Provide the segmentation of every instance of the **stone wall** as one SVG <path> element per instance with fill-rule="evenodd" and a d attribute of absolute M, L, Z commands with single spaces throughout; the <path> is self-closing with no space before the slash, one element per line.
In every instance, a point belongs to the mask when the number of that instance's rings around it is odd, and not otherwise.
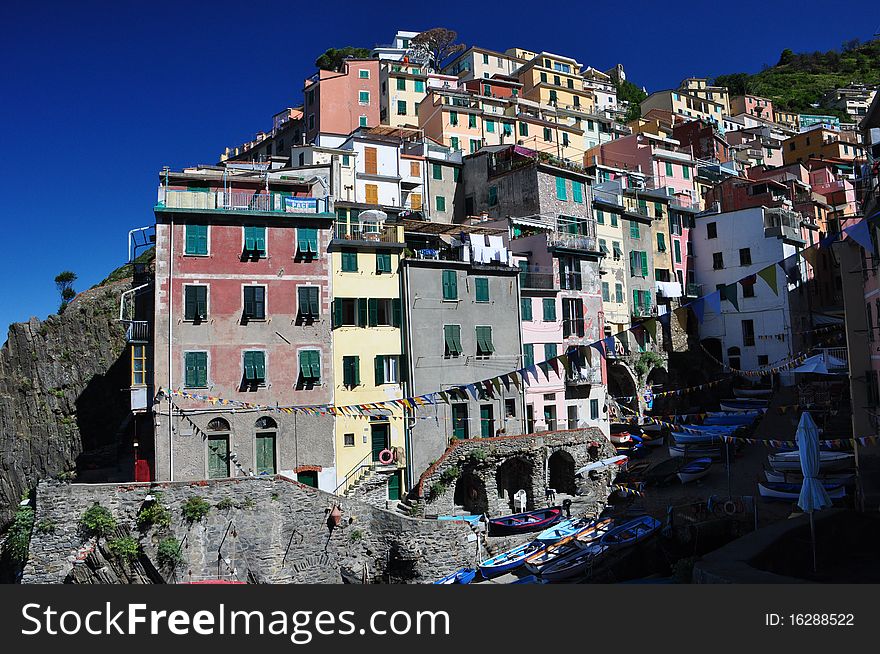
<path fill-rule="evenodd" d="M 421 477 L 414 494 L 423 501 L 425 513 L 445 515 L 466 510 L 472 513 L 486 513 L 490 515 L 501 515 L 511 513 L 514 507 L 510 490 L 522 488 L 527 492 L 527 508 L 531 509 L 545 504 L 545 490 L 551 483 L 548 463 L 553 455 L 560 451 L 571 457 L 574 471 L 595 459 L 589 453 L 591 443 L 599 443 L 598 458 L 613 455 L 614 451 L 607 439 L 598 428 L 590 428 L 547 432 L 518 436 L 510 436 L 456 441 Z M 602 479 L 598 495 L 607 497 L 608 479 Z M 507 483 L 511 476 L 511 467 L 521 483 Z"/>
<path fill-rule="evenodd" d="M 187 483 L 68 485 L 52 481 L 39 483 L 36 500 L 36 524 L 53 524 L 53 530 L 35 530 L 22 583 L 59 583 L 89 576 L 71 572 L 94 558 L 95 542 L 79 534 L 78 522 L 84 511 L 96 501 L 110 510 L 121 527 L 139 538 L 148 569 L 154 566 L 170 584 L 216 577 L 261 583 L 339 583 L 345 578 L 365 578 L 372 583 L 431 582 L 454 569 L 475 563 L 476 544 L 467 539 L 472 533 L 465 524 L 413 519 L 347 498 L 335 496 L 278 476 Z M 138 531 L 135 519 L 148 494 L 157 495 L 172 517 L 170 528 Z M 174 535 L 182 544 L 183 563 L 173 571 L 160 567 L 156 554 L 160 540 Z M 189 525 L 182 516 L 182 505 L 193 496 L 208 501 L 212 508 L 205 519 Z M 336 501 L 342 509 L 342 523 L 331 531 L 328 527 L 329 511 Z M 98 548 L 98 554 L 106 558 L 105 548 Z"/>

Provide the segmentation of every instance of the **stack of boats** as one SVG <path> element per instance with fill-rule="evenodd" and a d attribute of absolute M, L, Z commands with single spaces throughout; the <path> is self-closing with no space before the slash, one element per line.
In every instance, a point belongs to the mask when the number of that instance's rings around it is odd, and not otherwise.
<path fill-rule="evenodd" d="M 786 501 L 798 501 L 803 481 L 799 450 L 777 452 L 768 456 L 769 469 L 764 470 L 766 481 L 758 482 L 758 489 L 761 496 L 766 499 Z M 852 470 L 854 463 L 854 455 L 846 452 L 821 450 L 819 454 L 819 473 L 818 477 L 832 500 L 843 499 L 846 495 L 846 487 L 855 483 L 855 475 Z"/>
<path fill-rule="evenodd" d="M 708 412 L 701 424 L 682 425 L 679 430 L 671 432 L 675 443 L 668 448 L 671 457 L 692 457 L 718 459 L 722 457 L 722 445 L 727 437 L 731 436 L 739 430 L 752 425 L 763 413 L 767 405 L 766 400 L 722 400 L 722 412 Z"/>
<path fill-rule="evenodd" d="M 618 522 L 610 518 L 558 518 L 530 541 L 479 563 L 478 569 L 464 568 L 438 580 L 435 584 L 464 584 L 472 582 L 478 575 L 484 579 L 492 579 L 508 573 L 527 573 L 511 583 L 541 583 L 558 582 L 587 576 L 594 566 L 605 561 L 608 556 L 644 541 L 658 532 L 661 523 L 650 516 L 645 515 Z M 535 525 L 545 524 L 560 506 L 548 509 L 517 514 L 489 520 L 489 534 L 530 533 L 540 528 Z"/>
<path fill-rule="evenodd" d="M 631 457 L 636 457 L 646 454 L 652 448 L 663 444 L 664 438 L 661 424 L 649 423 L 640 425 L 621 423 L 611 424 L 610 435 L 610 441 L 619 454 L 625 454 Z"/>

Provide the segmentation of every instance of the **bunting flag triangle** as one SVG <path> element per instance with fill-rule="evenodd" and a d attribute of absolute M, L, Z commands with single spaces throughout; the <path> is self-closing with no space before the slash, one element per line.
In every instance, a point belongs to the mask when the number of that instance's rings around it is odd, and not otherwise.
<path fill-rule="evenodd" d="M 776 264 L 772 264 L 757 272 L 757 275 L 761 277 L 768 285 L 775 295 L 778 295 L 776 268 Z"/>
<path fill-rule="evenodd" d="M 739 310 L 738 300 L 737 283 L 725 285 L 720 289 L 722 299 L 729 301 L 738 312 Z"/>
<path fill-rule="evenodd" d="M 503 383 L 505 388 L 508 392 L 510 391 L 512 374 L 508 373 L 500 377 L 501 382 Z"/>
<path fill-rule="evenodd" d="M 588 367 L 592 368 L 592 349 L 588 346 L 582 346 L 580 349 L 580 353 L 582 357 L 585 361 Z"/>
<path fill-rule="evenodd" d="M 550 377 L 550 367 L 547 361 L 544 361 L 537 364 L 539 369 L 543 372 L 547 381 L 549 381 Z"/>
<path fill-rule="evenodd" d="M 649 334 L 652 341 L 657 342 L 657 320 L 652 318 L 647 320 L 643 323 L 645 331 Z"/>
<path fill-rule="evenodd" d="M 721 295 L 719 290 L 714 291 L 714 292 L 707 295 L 703 298 L 706 306 L 717 315 L 721 315 Z"/>
<path fill-rule="evenodd" d="M 521 389 L 519 376 L 517 372 L 514 372 L 509 374 L 510 381 L 515 387 L 518 393 Z"/>
<path fill-rule="evenodd" d="M 698 323 L 702 324 L 705 314 L 705 301 L 701 298 L 700 298 L 689 305 L 697 319 Z"/>
<path fill-rule="evenodd" d="M 659 315 L 657 319 L 661 325 L 665 327 L 669 327 L 671 323 L 671 312 L 666 311 L 666 313 Z"/>
<path fill-rule="evenodd" d="M 789 283 L 793 284 L 800 281 L 800 267 L 799 269 L 797 254 L 788 257 L 777 263 L 783 270 Z"/>
<path fill-rule="evenodd" d="M 465 386 L 466 390 L 470 393 L 474 400 L 476 401 L 479 399 L 478 394 L 477 388 L 476 388 L 475 384 L 468 384 L 466 385 Z"/>
<path fill-rule="evenodd" d="M 502 396 L 501 383 L 501 377 L 496 377 L 491 379 L 491 382 L 498 396 Z"/>
<path fill-rule="evenodd" d="M 558 357 L 555 357 L 548 360 L 547 362 L 552 369 L 556 376 L 558 377 L 560 376 L 559 369 L 559 364 Z"/>
<path fill-rule="evenodd" d="M 617 338 L 623 347 L 624 351 L 627 351 L 629 343 L 629 330 L 621 330 L 614 335 L 613 338 Z M 613 339 L 611 344 L 613 348 Z M 629 329 L 633 329 L 632 327 Z"/>
<path fill-rule="evenodd" d="M 815 270 L 817 266 L 817 262 L 819 254 L 818 252 L 818 248 L 811 246 L 803 249 L 798 252 L 806 262 L 810 265 L 813 270 Z"/>
<path fill-rule="evenodd" d="M 566 374 L 570 376 L 571 372 L 571 365 L 567 354 L 563 354 L 558 357 L 559 362 L 561 362 L 565 370 Z"/>
<path fill-rule="evenodd" d="M 870 227 L 868 220 L 863 220 L 847 228 L 842 231 L 854 240 L 866 250 L 873 254 L 875 253 L 874 246 L 871 238 Z"/>

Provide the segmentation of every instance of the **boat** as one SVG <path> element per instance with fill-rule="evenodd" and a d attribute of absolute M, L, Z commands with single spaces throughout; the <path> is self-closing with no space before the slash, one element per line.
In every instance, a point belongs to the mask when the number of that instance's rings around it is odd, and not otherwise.
<path fill-rule="evenodd" d="M 722 442 L 722 437 L 728 435 L 724 432 L 704 432 L 700 433 L 678 432 L 671 432 L 676 445 L 686 445 L 718 443 Z"/>
<path fill-rule="evenodd" d="M 763 415 L 764 411 L 755 409 L 739 411 L 710 411 L 706 412 L 706 418 L 735 418 L 744 419 L 747 417 L 757 418 Z"/>
<path fill-rule="evenodd" d="M 479 564 L 478 567 L 483 577 L 489 579 L 511 571 L 521 566 L 528 557 L 539 552 L 546 547 L 546 543 L 535 541 L 531 541 L 488 559 Z"/>
<path fill-rule="evenodd" d="M 662 433 L 663 425 L 659 423 L 650 422 L 639 425 L 642 430 L 649 436 Z"/>
<path fill-rule="evenodd" d="M 451 584 L 469 584 L 476 577 L 476 569 L 472 568 L 463 568 L 452 573 L 434 582 L 434 584 L 450 585 Z"/>
<path fill-rule="evenodd" d="M 540 578 L 547 582 L 555 582 L 586 575 L 593 563 L 609 548 L 594 540 L 589 546 L 575 551 L 544 566 L 540 572 Z"/>
<path fill-rule="evenodd" d="M 458 516 L 452 515 L 446 515 L 442 516 L 437 516 L 436 520 L 451 521 L 464 521 L 470 524 L 471 526 L 476 527 L 481 520 L 482 516 L 478 515 L 462 515 Z"/>
<path fill-rule="evenodd" d="M 605 547 L 619 549 L 626 547 L 632 546 L 646 539 L 654 534 L 660 529 L 661 522 L 652 517 L 647 515 L 643 515 L 620 525 L 610 530 L 600 539 L 599 544 Z"/>
<path fill-rule="evenodd" d="M 671 457 L 693 457 L 697 458 L 710 457 L 714 459 L 720 459 L 722 456 L 722 448 L 720 445 L 708 444 L 684 444 L 669 446 L 669 453 Z"/>
<path fill-rule="evenodd" d="M 616 455 L 587 464 L 576 471 L 576 476 L 585 476 L 592 471 L 600 471 L 610 467 L 625 468 L 630 458 L 625 455 Z"/>
<path fill-rule="evenodd" d="M 627 469 L 616 478 L 615 482 L 631 481 L 641 479 L 646 472 L 652 467 L 651 461 L 641 460 L 640 461 L 632 462 L 627 465 Z"/>
<path fill-rule="evenodd" d="M 720 401 L 720 407 L 722 411 L 735 412 L 745 412 L 766 409 L 769 403 L 768 400 L 758 399 L 744 399 L 737 398 L 733 399 L 725 399 Z"/>
<path fill-rule="evenodd" d="M 632 439 L 632 435 L 628 432 L 619 432 L 615 433 L 611 433 L 610 436 L 611 443 L 615 445 L 621 445 L 629 443 Z"/>
<path fill-rule="evenodd" d="M 525 569 L 533 573 L 539 573 L 543 567 L 579 549 L 576 543 L 574 536 L 568 536 L 536 553 L 526 558 L 524 565 Z"/>
<path fill-rule="evenodd" d="M 549 508 L 536 510 L 489 519 L 488 524 L 488 532 L 490 536 L 512 535 L 542 530 L 562 520 L 562 509 L 559 505 Z"/>
<path fill-rule="evenodd" d="M 708 457 L 696 459 L 684 464 L 676 474 L 682 483 L 688 483 L 704 477 L 709 473 L 712 463 L 712 459 Z"/>
<path fill-rule="evenodd" d="M 830 472 L 850 468 L 854 465 L 854 455 L 843 452 L 829 451 L 819 451 L 819 469 L 820 473 Z M 794 451 L 784 452 L 769 455 L 768 460 L 771 468 L 779 472 L 796 471 L 801 471 L 801 464 L 799 456 L 799 451 L 795 450 Z"/>
<path fill-rule="evenodd" d="M 535 541 L 538 541 L 544 545 L 548 545 L 558 541 L 568 536 L 571 536 L 590 524 L 591 520 L 584 518 L 569 518 L 558 523 L 544 530 L 535 537 Z"/>
<path fill-rule="evenodd" d="M 675 457 L 666 459 L 655 464 L 644 473 L 644 480 L 647 485 L 657 485 L 665 483 L 674 478 L 680 468 L 683 464 L 683 460 L 679 457 Z"/>
<path fill-rule="evenodd" d="M 783 483 L 802 483 L 803 477 L 801 471 L 795 471 L 783 472 L 765 468 L 764 473 L 768 482 Z M 828 473 L 820 475 L 820 479 L 824 482 L 838 483 L 846 485 L 852 485 L 855 481 L 855 473 L 843 472 L 841 473 Z"/>
<path fill-rule="evenodd" d="M 759 492 L 762 497 L 768 499 L 776 499 L 790 501 L 797 501 L 799 498 L 802 484 L 798 484 L 767 482 L 759 482 L 758 485 Z M 844 498 L 846 494 L 845 487 L 841 484 L 823 484 L 830 499 L 834 500 Z"/>
<path fill-rule="evenodd" d="M 588 547 L 592 543 L 598 540 L 613 527 L 613 521 L 609 518 L 599 518 L 592 521 L 587 527 L 580 530 L 574 535 L 574 544 L 581 549 Z"/>
<path fill-rule="evenodd" d="M 739 417 L 735 414 L 730 414 L 726 416 L 707 416 L 704 420 L 702 425 L 706 426 L 731 427 L 736 428 L 752 424 L 759 416 L 751 413 L 743 412 Z"/>
<path fill-rule="evenodd" d="M 773 394 L 773 389 L 768 387 L 733 387 L 733 393 L 736 398 L 765 398 Z"/>

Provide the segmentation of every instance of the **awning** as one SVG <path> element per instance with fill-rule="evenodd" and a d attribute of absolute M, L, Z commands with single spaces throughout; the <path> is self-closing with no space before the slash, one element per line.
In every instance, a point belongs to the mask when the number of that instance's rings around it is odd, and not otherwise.
<path fill-rule="evenodd" d="M 796 373 L 809 373 L 829 375 L 841 374 L 846 375 L 847 362 L 841 360 L 830 355 L 817 354 L 808 358 L 799 366 L 792 371 Z M 829 367 L 843 370 L 840 372 L 830 372 Z"/>

